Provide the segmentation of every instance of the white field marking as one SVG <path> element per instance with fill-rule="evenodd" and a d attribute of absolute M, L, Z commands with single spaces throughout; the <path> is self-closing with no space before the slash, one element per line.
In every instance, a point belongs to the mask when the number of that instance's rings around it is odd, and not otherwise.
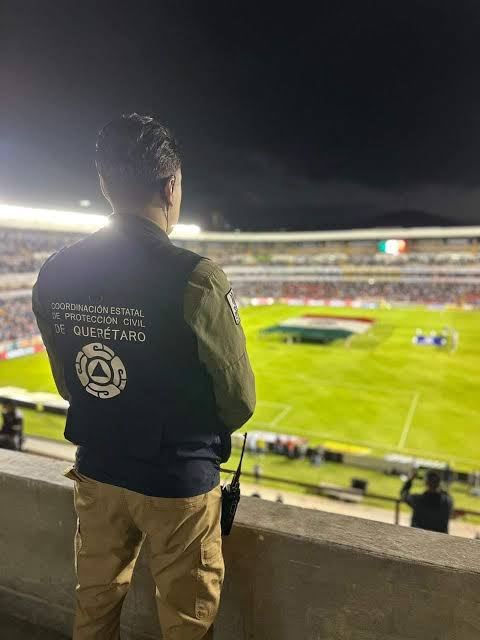
<path fill-rule="evenodd" d="M 397 447 L 401 449 L 404 448 L 405 443 L 409 433 L 420 396 L 420 392 L 415 392 L 412 399 L 405 421 L 403 429 Z"/>
<path fill-rule="evenodd" d="M 434 452 L 421 449 L 411 448 L 404 448 L 400 450 L 394 445 L 383 444 L 379 442 L 375 442 L 360 440 L 346 439 L 336 434 L 325 432 L 316 432 L 312 430 L 282 425 L 283 432 L 293 435 L 300 435 L 312 438 L 327 439 L 347 444 L 357 445 L 392 453 L 398 452 L 404 454 L 409 454 L 413 457 L 420 457 L 439 458 L 437 459 L 466 463 L 464 464 L 480 465 L 480 458 L 467 458 L 442 452 Z M 264 423 L 256 422 L 257 425 L 268 427 L 271 423 Z M 417 424 L 417 430 L 419 429 Z"/>
<path fill-rule="evenodd" d="M 372 385 L 341 382 L 336 382 L 332 380 L 316 378 L 316 377 L 298 373 L 292 374 L 286 374 L 274 369 L 270 370 L 264 367 L 259 367 L 256 371 L 269 375 L 274 375 L 277 377 L 287 378 L 291 380 L 293 377 L 303 381 L 305 383 L 317 386 L 322 385 L 328 385 L 340 388 L 348 388 L 374 391 L 380 393 L 386 393 L 398 395 L 410 395 L 411 391 L 407 390 L 399 390 L 377 387 Z"/>
<path fill-rule="evenodd" d="M 378 443 L 380 442 L 373 443 L 369 441 L 359 440 L 355 440 L 343 438 L 337 434 L 326 432 L 317 432 L 304 428 L 290 427 L 286 425 L 282 425 L 282 428 L 293 435 L 308 436 L 312 438 L 327 439 L 346 444 L 358 445 L 374 449 L 383 449 L 388 450 L 396 448 L 391 445 Z"/>
<path fill-rule="evenodd" d="M 271 428 L 275 427 L 287 414 L 293 410 L 293 406 L 289 404 L 283 403 L 274 402 L 266 401 L 259 401 L 256 406 L 263 406 L 272 408 L 277 409 L 277 413 L 271 421 L 260 421 L 253 418 L 254 424 L 259 426 Z"/>
<path fill-rule="evenodd" d="M 371 385 L 343 382 L 337 382 L 333 380 L 323 379 L 317 379 L 311 376 L 308 376 L 304 374 L 295 374 L 296 377 L 309 384 L 322 385 L 328 385 L 340 388 L 347 388 L 372 391 L 379 393 L 382 393 L 396 395 L 410 395 L 411 391 L 407 390 L 389 389 L 383 389 L 383 388 Z"/>
<path fill-rule="evenodd" d="M 288 405 L 271 421 L 271 425 L 274 426 L 278 425 L 279 422 L 291 411 L 292 411 L 293 407 L 292 405 Z"/>
<path fill-rule="evenodd" d="M 269 429 L 272 427 L 272 423 L 270 422 L 258 421 L 253 418 L 252 420 L 252 424 L 256 427 L 263 427 Z"/>
<path fill-rule="evenodd" d="M 277 408 L 281 408 L 283 409 L 287 407 L 291 408 L 291 405 L 285 403 L 273 402 L 261 400 L 257 402 L 257 405 L 261 405 L 269 407 Z"/>

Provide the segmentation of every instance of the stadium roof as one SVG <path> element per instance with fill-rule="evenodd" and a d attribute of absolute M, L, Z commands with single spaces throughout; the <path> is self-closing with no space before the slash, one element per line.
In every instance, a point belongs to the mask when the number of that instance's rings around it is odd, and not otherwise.
<path fill-rule="evenodd" d="M 375 228 L 337 231 L 277 232 L 204 232 L 197 225 L 187 224 L 180 224 L 175 227 L 172 238 L 179 240 L 190 240 L 220 242 L 296 242 L 363 240 L 378 240 L 388 238 L 414 239 L 457 238 L 480 238 L 480 226 L 432 227 L 405 228 L 401 227 L 387 228 Z M 88 233 L 98 229 L 107 223 L 108 215 L 71 211 L 62 211 L 0 204 L 0 227 L 23 229 L 61 231 L 81 233 Z"/>

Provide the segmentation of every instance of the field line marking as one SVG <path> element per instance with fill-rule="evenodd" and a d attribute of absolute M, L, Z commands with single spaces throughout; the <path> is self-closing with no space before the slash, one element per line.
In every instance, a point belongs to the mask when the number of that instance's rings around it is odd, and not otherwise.
<path fill-rule="evenodd" d="M 278 415 L 271 421 L 271 425 L 274 426 L 278 425 L 279 422 L 293 409 L 292 405 L 288 405 L 281 411 L 280 411 Z"/>
<path fill-rule="evenodd" d="M 404 448 L 406 440 L 408 436 L 413 420 L 414 415 L 417 407 L 420 396 L 420 392 L 415 392 L 411 401 L 409 409 L 407 414 L 402 432 L 398 443 L 397 448 Z"/>
<path fill-rule="evenodd" d="M 302 435 L 308 438 L 328 439 L 348 444 L 359 445 L 368 447 L 374 450 L 381 450 L 388 454 L 399 452 L 397 447 L 393 445 L 382 444 L 378 442 L 374 442 L 342 437 L 338 434 L 334 434 L 327 432 L 322 432 L 314 431 L 315 427 L 311 429 L 300 428 L 283 425 L 283 432 L 292 435 Z M 426 456 L 452 462 L 459 462 L 480 467 L 480 458 L 469 458 L 437 451 L 434 452 L 421 449 L 411 448 L 406 447 L 400 452 L 403 454 L 408 454 L 412 457 L 423 458 Z M 258 422 L 253 419 L 255 425 L 263 426 L 267 428 L 272 423 Z"/>
<path fill-rule="evenodd" d="M 349 388 L 363 390 L 372 390 L 381 393 L 388 393 L 398 395 L 408 395 L 412 392 L 408 390 L 397 390 L 389 388 L 385 388 L 366 384 L 359 384 L 343 382 L 336 382 L 329 379 L 323 379 L 316 376 L 309 376 L 304 374 L 296 373 L 293 376 L 294 377 L 308 384 L 317 385 L 332 386 L 340 388 Z M 280 372 L 276 369 L 268 369 L 268 367 L 260 367 L 256 369 L 261 373 L 268 375 L 285 378 L 290 380 L 292 379 L 292 374 L 287 374 Z"/>
<path fill-rule="evenodd" d="M 261 400 L 257 401 L 257 405 L 261 405 L 263 406 L 277 408 L 281 408 L 283 409 L 287 407 L 291 408 L 291 405 L 287 404 L 288 403 L 273 402 Z"/>

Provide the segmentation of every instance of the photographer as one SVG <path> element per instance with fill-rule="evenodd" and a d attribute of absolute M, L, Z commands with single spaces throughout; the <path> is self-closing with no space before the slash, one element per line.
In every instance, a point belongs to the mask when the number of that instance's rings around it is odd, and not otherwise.
<path fill-rule="evenodd" d="M 23 443 L 23 417 L 13 401 L 8 400 L 3 403 L 2 418 L 2 427 L 0 431 L 0 448 L 10 449 L 20 451 Z"/>
<path fill-rule="evenodd" d="M 401 490 L 401 499 L 413 509 L 411 525 L 413 527 L 437 532 L 448 533 L 448 525 L 453 509 L 453 501 L 449 494 L 441 489 L 441 479 L 439 473 L 433 470 L 426 471 L 425 480 L 426 489 L 423 493 L 411 494 L 410 492 L 413 481 L 417 476 L 417 471 L 413 469 Z"/>

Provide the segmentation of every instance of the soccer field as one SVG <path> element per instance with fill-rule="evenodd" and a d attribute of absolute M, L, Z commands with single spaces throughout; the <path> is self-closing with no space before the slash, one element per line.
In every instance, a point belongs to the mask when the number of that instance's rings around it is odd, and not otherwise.
<path fill-rule="evenodd" d="M 480 346 L 478 338 L 480 311 L 430 311 L 420 308 L 404 310 L 395 309 L 367 310 L 277 306 L 242 309 L 242 321 L 247 337 L 249 353 L 256 376 L 258 401 L 256 414 L 248 424 L 248 429 L 259 429 L 306 436 L 312 444 L 328 441 L 355 444 L 370 448 L 375 452 L 396 451 L 446 460 L 470 469 L 480 464 L 480 440 L 477 436 L 480 418 Z M 368 334 L 328 345 L 302 344 L 286 344 L 272 337 L 260 336 L 260 330 L 286 319 L 312 312 L 326 314 L 374 317 L 376 323 Z M 45 353 L 0 363 L 0 386 L 18 386 L 32 390 L 53 391 L 54 387 Z M 446 325 L 456 328 L 460 337 L 458 350 L 454 353 L 432 347 L 412 346 L 411 339 L 417 328 L 440 331 Z M 62 438 L 63 417 L 28 413 L 27 432 Z"/>

